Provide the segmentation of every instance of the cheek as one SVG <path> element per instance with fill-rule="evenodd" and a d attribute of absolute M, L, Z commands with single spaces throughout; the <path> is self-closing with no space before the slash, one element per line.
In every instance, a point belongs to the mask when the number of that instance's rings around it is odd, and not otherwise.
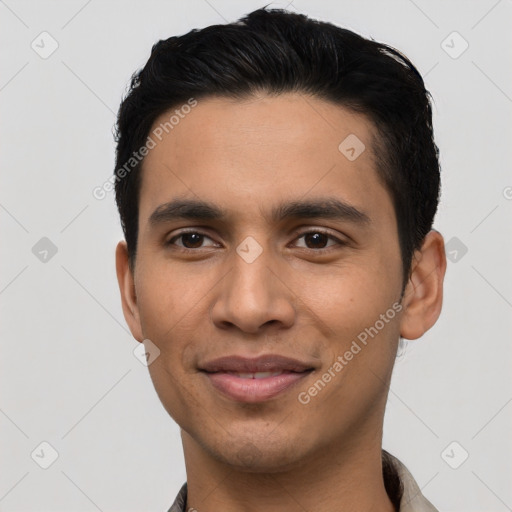
<path fill-rule="evenodd" d="M 154 338 L 164 345 L 173 338 L 177 331 L 189 328 L 193 325 L 195 319 L 202 311 L 206 304 L 208 291 L 212 286 L 212 276 L 197 276 L 195 272 L 183 271 L 183 268 L 170 262 L 153 259 L 151 265 L 141 266 L 137 287 L 137 298 L 143 334 L 150 339 Z"/>
<path fill-rule="evenodd" d="M 322 372 L 330 381 L 318 396 L 318 400 L 312 400 L 312 407 L 308 410 L 320 412 L 328 405 L 334 425 L 356 418 L 379 412 L 394 362 L 399 334 L 400 305 L 396 301 L 396 291 L 399 284 L 382 272 L 370 271 L 362 271 L 354 268 L 351 272 L 343 273 L 315 283 L 315 294 L 310 302 L 306 302 L 317 319 L 316 325 L 326 327 L 324 335 L 321 339 L 325 357 Z M 304 286 L 305 294 L 309 293 Z"/>
<path fill-rule="evenodd" d="M 194 373 L 197 363 L 197 355 L 208 342 L 197 333 L 204 333 L 205 337 L 210 331 L 209 304 L 220 278 L 213 269 L 185 268 L 181 265 L 167 261 L 152 259 L 151 264 L 141 265 L 137 290 L 137 297 L 143 336 L 151 340 L 160 349 L 160 356 L 149 367 L 150 374 L 159 395 L 164 404 L 180 404 L 184 407 L 193 398 L 191 390 L 180 385 Z"/>
<path fill-rule="evenodd" d="M 197 353 L 201 340 L 194 341 L 197 336 L 198 324 L 198 316 L 203 316 L 200 310 L 204 303 L 200 299 L 205 295 L 195 288 L 189 286 L 185 279 L 178 278 L 177 274 L 158 272 L 155 267 L 154 271 L 146 273 L 144 283 L 138 294 L 140 320 L 144 337 L 150 339 L 160 350 L 159 356 L 147 367 L 159 399 L 170 416 L 181 425 L 185 423 L 188 416 L 201 409 L 201 405 L 196 398 L 197 393 L 194 389 L 195 383 L 189 377 L 193 362 L 192 355 Z"/>
<path fill-rule="evenodd" d="M 297 289 L 301 290 L 301 301 L 306 307 L 303 312 L 311 317 L 323 334 L 323 345 L 333 360 L 349 349 L 353 341 L 361 341 L 361 346 L 364 341 L 378 340 L 372 346 L 372 350 L 362 350 L 356 359 L 365 359 L 371 356 L 370 352 L 374 353 L 376 358 L 393 351 L 393 344 L 399 333 L 398 323 L 400 306 L 397 302 L 400 290 L 400 275 L 401 267 L 397 265 L 389 265 L 389 261 L 377 257 L 367 259 L 356 264 L 333 267 L 327 275 L 302 276 Z"/>
<path fill-rule="evenodd" d="M 337 265 L 332 265 L 326 272 L 302 273 L 295 286 L 295 290 L 300 290 L 301 299 L 307 306 L 315 309 L 315 313 L 325 320 L 328 325 L 343 324 L 349 319 L 353 319 L 348 323 L 355 323 L 357 319 L 368 320 L 386 310 L 399 297 L 400 285 L 400 275 L 396 265 L 379 256 L 364 255 L 357 259 Z"/>

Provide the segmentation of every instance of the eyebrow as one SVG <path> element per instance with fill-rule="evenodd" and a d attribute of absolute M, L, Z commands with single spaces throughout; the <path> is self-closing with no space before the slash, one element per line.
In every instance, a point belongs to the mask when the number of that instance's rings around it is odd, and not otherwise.
<path fill-rule="evenodd" d="M 322 198 L 317 200 L 293 201 L 281 204 L 273 208 L 270 217 L 272 221 L 276 222 L 289 219 L 316 218 L 339 220 L 347 221 L 358 225 L 371 224 L 371 219 L 367 214 L 353 206 L 336 198 Z M 202 200 L 186 199 L 177 199 L 161 205 L 155 209 L 149 218 L 149 225 L 154 227 L 167 222 L 178 220 L 189 220 L 202 221 L 223 220 L 228 217 L 228 213 L 217 205 Z"/>

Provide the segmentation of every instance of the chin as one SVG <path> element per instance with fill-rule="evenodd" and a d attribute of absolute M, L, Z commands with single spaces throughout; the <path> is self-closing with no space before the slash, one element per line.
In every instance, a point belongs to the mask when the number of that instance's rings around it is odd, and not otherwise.
<path fill-rule="evenodd" d="M 236 442 L 232 436 L 229 440 L 229 445 L 223 450 L 221 446 L 217 446 L 217 450 L 210 452 L 213 457 L 221 460 L 224 463 L 240 471 L 251 473 L 273 473 L 282 472 L 296 466 L 299 462 L 301 456 L 296 447 L 297 443 L 290 443 L 290 446 L 286 443 L 275 440 L 274 443 L 269 443 L 268 439 L 260 442 L 254 441 L 244 441 Z"/>

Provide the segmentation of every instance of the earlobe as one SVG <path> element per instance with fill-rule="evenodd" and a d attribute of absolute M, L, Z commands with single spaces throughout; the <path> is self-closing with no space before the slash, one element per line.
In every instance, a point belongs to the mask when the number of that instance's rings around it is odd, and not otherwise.
<path fill-rule="evenodd" d="M 443 295 L 443 284 L 446 267 L 446 259 L 443 236 L 438 232 L 432 229 L 426 236 L 420 250 L 416 251 L 413 258 L 411 275 L 403 297 L 404 311 L 401 319 L 400 332 L 402 337 L 410 340 L 419 338 L 435 324 L 441 312 Z"/>
<path fill-rule="evenodd" d="M 118 282 L 120 290 L 123 314 L 133 336 L 137 341 L 142 342 L 144 338 L 142 334 L 136 293 L 133 274 L 129 266 L 127 246 L 125 240 L 119 242 L 116 248 L 116 270 Z"/>

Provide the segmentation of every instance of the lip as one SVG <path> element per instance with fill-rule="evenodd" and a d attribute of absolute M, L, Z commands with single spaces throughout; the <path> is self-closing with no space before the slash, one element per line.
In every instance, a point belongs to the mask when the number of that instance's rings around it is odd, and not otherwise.
<path fill-rule="evenodd" d="M 288 390 L 311 373 L 313 369 L 299 372 L 286 371 L 279 375 L 262 378 L 242 378 L 229 372 L 202 372 L 209 380 L 213 387 L 229 398 L 239 402 L 254 403 L 266 401 Z"/>
<path fill-rule="evenodd" d="M 217 359 L 202 364 L 199 369 L 208 372 L 229 372 L 248 373 L 272 371 L 303 372 L 307 370 L 314 369 L 315 365 L 310 363 L 276 354 L 267 354 L 252 358 L 234 355 L 221 357 Z"/>
<path fill-rule="evenodd" d="M 266 354 L 253 359 L 239 356 L 227 356 L 213 360 L 201 365 L 200 369 L 214 388 L 232 400 L 249 403 L 255 403 L 268 400 L 288 390 L 310 374 L 316 368 L 312 364 L 276 354 Z M 279 375 L 261 378 L 242 378 L 234 373 L 256 373 L 258 372 L 283 372 Z"/>

